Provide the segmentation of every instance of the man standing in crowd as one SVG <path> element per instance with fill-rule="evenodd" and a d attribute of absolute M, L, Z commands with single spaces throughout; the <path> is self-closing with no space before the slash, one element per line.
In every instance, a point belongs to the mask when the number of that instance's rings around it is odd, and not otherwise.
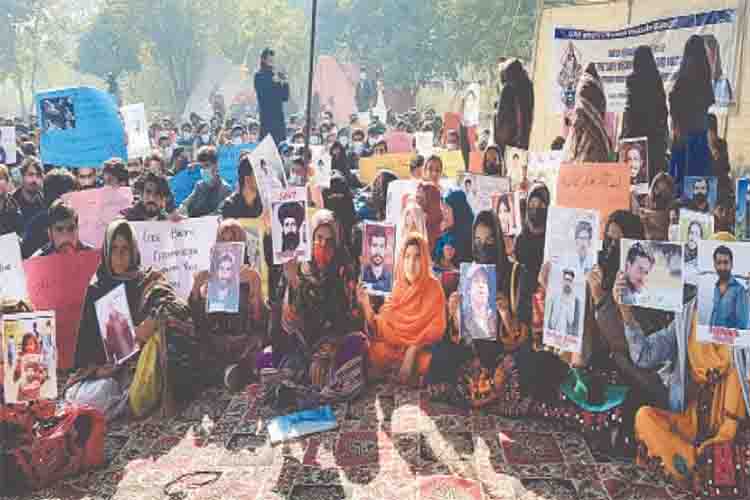
<path fill-rule="evenodd" d="M 91 246 L 81 242 L 79 236 L 78 216 L 74 209 L 69 206 L 62 200 L 59 199 L 50 206 L 48 213 L 49 226 L 48 231 L 49 243 L 34 253 L 32 257 L 46 256 L 58 253 L 71 253 L 79 251 L 94 249 Z"/>
<path fill-rule="evenodd" d="M 167 214 L 164 208 L 167 198 L 170 192 L 168 181 L 164 176 L 151 172 L 147 172 L 143 178 L 143 190 L 140 199 L 131 207 L 125 209 L 120 213 L 127 221 L 162 221 L 167 219 Z"/>
<path fill-rule="evenodd" d="M 198 151 L 197 160 L 201 167 L 202 180 L 196 184 L 193 191 L 181 205 L 180 212 L 187 217 L 202 217 L 216 213 L 220 205 L 231 193 L 229 186 L 219 177 L 217 153 L 215 146 L 204 146 Z"/>
<path fill-rule="evenodd" d="M 387 238 L 385 230 L 382 226 L 372 226 L 371 230 L 368 234 L 369 240 L 369 263 L 364 267 L 362 280 L 374 291 L 379 292 L 390 292 L 392 288 L 392 274 L 385 262 L 385 254 L 387 246 Z"/>
<path fill-rule="evenodd" d="M 21 210 L 23 227 L 26 227 L 34 217 L 46 208 L 42 192 L 42 186 L 44 175 L 44 171 L 39 160 L 33 157 L 25 159 L 21 167 L 22 183 L 20 187 L 14 192 L 13 197 Z"/>
<path fill-rule="evenodd" d="M 733 254 L 730 248 L 723 245 L 716 248 L 713 253 L 714 267 L 718 277 L 713 296 L 713 303 L 710 322 L 710 326 L 744 330 L 748 328 L 749 319 L 748 300 L 748 291 L 732 276 L 733 260 Z"/>
<path fill-rule="evenodd" d="M 260 68 L 254 78 L 254 82 L 260 114 L 261 134 L 261 141 L 267 134 L 271 134 L 277 146 L 286 139 L 286 129 L 283 111 L 283 103 L 289 100 L 289 86 L 286 74 L 274 70 L 274 50 L 267 48 L 261 52 Z"/>

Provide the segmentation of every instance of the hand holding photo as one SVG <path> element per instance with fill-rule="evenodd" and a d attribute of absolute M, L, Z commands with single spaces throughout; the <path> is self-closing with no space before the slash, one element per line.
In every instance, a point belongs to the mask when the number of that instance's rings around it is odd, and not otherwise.
<path fill-rule="evenodd" d="M 710 239 L 714 231 L 714 218 L 712 214 L 708 214 L 687 210 L 680 210 L 680 237 L 679 241 L 685 242 L 684 257 L 684 268 L 685 282 L 696 286 L 697 275 L 699 271 L 698 262 L 698 246 L 700 241 Z"/>
<path fill-rule="evenodd" d="M 586 298 L 586 282 L 576 278 L 576 272 L 572 269 L 556 265 L 551 267 L 548 292 L 545 303 L 544 332 L 543 340 L 544 344 L 566 352 L 580 353 L 582 345 Z"/>
<path fill-rule="evenodd" d="M 475 214 L 485 210 L 493 210 L 497 205 L 497 199 L 503 194 L 509 193 L 511 189 L 511 182 L 509 177 L 499 177 L 489 176 L 460 172 L 457 177 L 459 186 L 465 193 L 468 202 Z"/>
<path fill-rule="evenodd" d="M 240 289 L 240 269 L 243 262 L 245 243 L 233 242 L 231 243 L 218 243 L 212 248 L 211 262 L 207 292 L 206 308 L 208 313 L 220 312 L 233 313 L 239 312 Z"/>
<path fill-rule="evenodd" d="M 701 342 L 741 346 L 745 347 L 750 346 L 750 310 L 748 306 L 750 290 L 750 243 L 712 241 L 699 242 L 698 318 L 697 338 Z"/>
<path fill-rule="evenodd" d="M 596 210 L 556 207 L 551 207 L 548 214 L 545 244 L 545 262 L 550 262 L 567 268 L 574 272 L 576 281 L 583 281 L 595 264 L 595 254 L 596 244 L 600 239 L 600 226 L 599 215 Z"/>
<path fill-rule="evenodd" d="M 461 335 L 465 340 L 480 339 L 494 340 L 497 334 L 496 275 L 496 265 L 486 265 L 471 263 L 461 263 L 460 289 L 461 301 Z"/>
<path fill-rule="evenodd" d="M 683 201 L 690 210 L 706 213 L 713 211 L 717 203 L 717 191 L 718 181 L 716 177 L 705 177 L 687 176 L 684 180 Z"/>
<path fill-rule="evenodd" d="M 364 226 L 362 245 L 362 255 L 361 280 L 373 295 L 386 295 L 392 291 L 396 233 L 395 226 L 391 224 L 382 224 L 366 222 Z"/>
<path fill-rule="evenodd" d="M 683 268 L 683 246 L 678 243 L 621 239 L 621 259 L 620 268 L 623 273 L 624 284 L 621 293 L 620 300 L 623 305 L 637 306 L 673 312 L 682 312 L 684 291 Z"/>
<path fill-rule="evenodd" d="M 4 360 L 3 384 L 5 404 L 28 402 L 44 399 L 53 399 L 57 397 L 57 354 L 55 316 L 54 311 L 41 311 L 32 313 L 11 314 L 3 317 L 2 323 L 2 353 Z"/>
<path fill-rule="evenodd" d="M 138 351 L 135 336 L 135 329 L 128 303 L 125 289 L 125 285 L 120 285 L 94 303 L 100 331 L 108 361 L 115 364 L 120 364 L 134 355 Z"/>
<path fill-rule="evenodd" d="M 310 260 L 310 244 L 309 225 L 306 218 L 307 206 L 307 189 L 298 187 L 283 191 L 277 191 L 273 193 L 271 202 L 272 216 L 271 220 L 272 230 L 272 241 L 274 256 L 274 264 L 281 264 L 295 259 L 301 261 Z"/>

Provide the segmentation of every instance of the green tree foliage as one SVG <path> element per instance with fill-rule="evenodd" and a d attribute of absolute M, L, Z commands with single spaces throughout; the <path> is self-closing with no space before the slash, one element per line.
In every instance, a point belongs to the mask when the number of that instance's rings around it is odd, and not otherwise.
<path fill-rule="evenodd" d="M 103 11 L 97 17 L 90 29 L 84 33 L 79 42 L 77 54 L 77 69 L 82 72 L 92 74 L 104 79 L 111 73 L 118 79 L 123 73 L 140 71 L 141 65 L 139 58 L 139 41 L 131 32 L 121 30 L 119 20 L 117 16 L 108 11 Z"/>

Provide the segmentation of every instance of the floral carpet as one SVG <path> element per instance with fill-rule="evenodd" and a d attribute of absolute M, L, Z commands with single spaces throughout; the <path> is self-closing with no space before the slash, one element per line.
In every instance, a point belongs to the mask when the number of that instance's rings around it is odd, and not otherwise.
<path fill-rule="evenodd" d="M 259 402 L 260 386 L 249 386 L 246 392 L 233 396 L 220 389 L 208 389 L 174 418 L 162 421 L 116 422 L 109 426 L 106 444 L 107 464 L 102 468 L 59 482 L 53 487 L 24 496 L 30 499 L 111 500 L 169 499 L 202 500 L 481 500 L 570 500 L 692 500 L 692 496 L 628 461 L 595 454 L 582 436 L 557 429 L 553 423 L 531 420 L 514 420 L 430 402 L 420 390 L 380 384 L 355 401 L 334 406 L 339 424 L 338 430 L 271 447 L 266 430 L 268 420 L 277 415 Z"/>

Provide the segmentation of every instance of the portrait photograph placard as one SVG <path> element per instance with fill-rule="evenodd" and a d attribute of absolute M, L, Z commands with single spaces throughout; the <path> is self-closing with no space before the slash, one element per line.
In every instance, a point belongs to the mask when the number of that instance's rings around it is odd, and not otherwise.
<path fill-rule="evenodd" d="M 492 340 L 496 339 L 497 332 L 496 277 L 496 265 L 485 265 L 473 263 L 461 263 L 459 288 L 461 297 L 461 337 L 467 340 L 477 339 Z"/>
<path fill-rule="evenodd" d="M 362 250 L 361 280 L 372 295 L 387 295 L 392 291 L 393 285 L 396 237 L 396 227 L 392 224 L 366 222 L 363 229 Z"/>
<path fill-rule="evenodd" d="M 683 308 L 684 285 L 683 272 L 683 247 L 681 243 L 621 239 L 621 258 L 620 269 L 624 274 L 625 284 L 621 297 L 622 304 L 642 307 L 673 312 L 681 312 Z"/>

